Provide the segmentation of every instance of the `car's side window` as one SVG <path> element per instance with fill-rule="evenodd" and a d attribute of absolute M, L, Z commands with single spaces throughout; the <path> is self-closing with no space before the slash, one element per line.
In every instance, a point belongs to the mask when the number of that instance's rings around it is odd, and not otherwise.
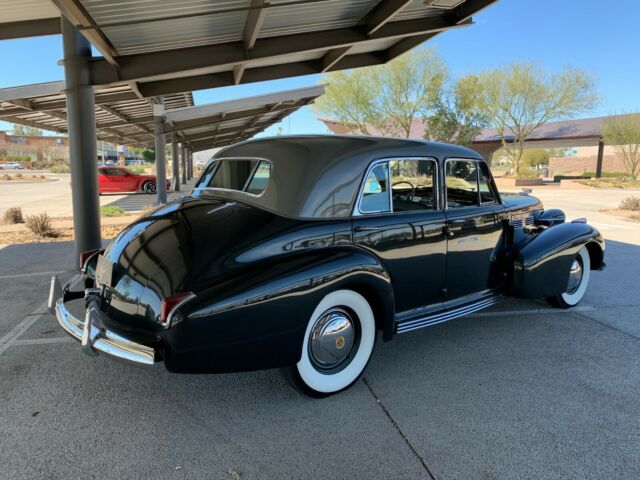
<path fill-rule="evenodd" d="M 487 165 L 481 163 L 479 171 L 479 183 L 480 199 L 481 203 L 493 203 L 496 201 L 496 197 L 493 191 L 491 180 Z"/>
<path fill-rule="evenodd" d="M 393 160 L 389 162 L 389 167 L 391 174 L 392 196 L 392 202 L 393 212 L 424 210 L 430 210 L 436 208 L 436 201 L 434 185 L 435 171 L 436 171 L 435 162 L 430 160 L 416 159 L 409 159 L 405 160 Z"/>
<path fill-rule="evenodd" d="M 476 206 L 479 204 L 478 185 L 478 162 L 463 160 L 448 160 L 445 165 L 445 177 L 447 200 L 447 208 L 455 208 L 469 206 Z"/>
<path fill-rule="evenodd" d="M 271 168 L 271 164 L 266 161 L 260 161 L 255 170 L 253 175 L 244 190 L 244 191 L 251 194 L 258 195 L 264 191 L 267 185 L 270 176 Z"/>
<path fill-rule="evenodd" d="M 360 202 L 359 207 L 360 213 L 371 213 L 386 212 L 390 211 L 389 180 L 388 162 L 376 164 L 370 171 L 365 181 Z"/>

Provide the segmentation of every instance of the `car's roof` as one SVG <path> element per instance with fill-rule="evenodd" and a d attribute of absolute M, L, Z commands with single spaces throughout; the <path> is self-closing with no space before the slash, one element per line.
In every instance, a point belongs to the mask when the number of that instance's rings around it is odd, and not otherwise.
<path fill-rule="evenodd" d="M 264 193 L 258 198 L 239 192 L 228 192 L 229 196 L 253 203 L 287 216 L 302 218 L 337 218 L 350 216 L 363 177 L 370 164 L 377 159 L 400 157 L 431 157 L 440 163 L 450 157 L 483 159 L 477 152 L 463 147 L 420 140 L 365 136 L 311 135 L 281 136 L 251 140 L 228 147 L 217 153 L 214 158 L 252 158 L 269 160 L 272 166 L 270 178 Z"/>

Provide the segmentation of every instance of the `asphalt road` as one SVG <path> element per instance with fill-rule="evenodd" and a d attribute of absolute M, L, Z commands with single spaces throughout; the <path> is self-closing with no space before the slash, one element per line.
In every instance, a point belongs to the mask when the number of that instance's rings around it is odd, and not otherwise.
<path fill-rule="evenodd" d="M 222 479 L 322 478 L 387 479 L 640 478 L 640 299 L 637 281 L 640 270 L 640 225 L 593 211 L 618 201 L 606 193 L 599 199 L 574 191 L 569 203 L 562 192 L 542 193 L 546 207 L 564 207 L 571 216 L 590 216 L 607 237 L 607 270 L 593 273 L 589 290 L 580 307 L 569 311 L 552 310 L 545 302 L 513 299 L 475 315 L 397 337 L 390 343 L 379 342 L 363 379 L 347 392 L 322 400 L 307 399 L 292 391 L 275 371 L 220 375 L 172 375 L 160 368 L 147 370 L 130 367 L 103 358 L 89 359 L 61 330 L 44 309 L 50 272 L 61 271 L 67 279 L 75 261 L 71 244 L 23 245 L 0 248 L 0 395 L 0 479 L 115 478 Z"/>

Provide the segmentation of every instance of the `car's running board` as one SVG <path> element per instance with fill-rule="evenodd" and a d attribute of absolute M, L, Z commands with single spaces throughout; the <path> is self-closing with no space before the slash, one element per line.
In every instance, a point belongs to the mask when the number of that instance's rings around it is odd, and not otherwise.
<path fill-rule="evenodd" d="M 397 323 L 396 328 L 396 333 L 403 333 L 441 323 L 470 314 L 496 304 L 505 298 L 505 295 L 501 293 L 496 293 L 489 296 L 485 296 L 478 301 L 444 311 L 442 311 L 415 319 L 407 320 Z"/>

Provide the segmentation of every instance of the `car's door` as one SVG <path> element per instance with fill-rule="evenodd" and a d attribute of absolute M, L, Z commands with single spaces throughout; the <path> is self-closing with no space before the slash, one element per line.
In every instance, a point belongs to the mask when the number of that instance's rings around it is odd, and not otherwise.
<path fill-rule="evenodd" d="M 110 178 L 115 191 L 126 192 L 133 191 L 136 189 L 135 182 L 135 177 L 127 173 L 127 171 L 121 168 L 110 168 Z"/>
<path fill-rule="evenodd" d="M 99 168 L 98 172 L 99 192 L 113 192 L 115 189 L 113 178 L 114 178 L 111 174 L 112 169 L 108 168 Z"/>
<path fill-rule="evenodd" d="M 437 182 L 437 161 L 427 158 L 381 160 L 373 164 L 368 171 L 354 214 L 353 227 L 354 243 L 371 251 L 382 260 L 390 273 L 394 291 L 397 313 L 406 312 L 429 305 L 440 304 L 445 283 L 445 267 L 446 239 L 444 234 L 445 216 L 439 205 Z"/>
<path fill-rule="evenodd" d="M 448 159 L 445 163 L 445 179 L 447 250 L 446 300 L 453 300 L 498 287 L 502 280 L 496 264 L 498 249 L 501 241 L 503 209 L 485 163 L 477 160 L 459 159 Z"/>

